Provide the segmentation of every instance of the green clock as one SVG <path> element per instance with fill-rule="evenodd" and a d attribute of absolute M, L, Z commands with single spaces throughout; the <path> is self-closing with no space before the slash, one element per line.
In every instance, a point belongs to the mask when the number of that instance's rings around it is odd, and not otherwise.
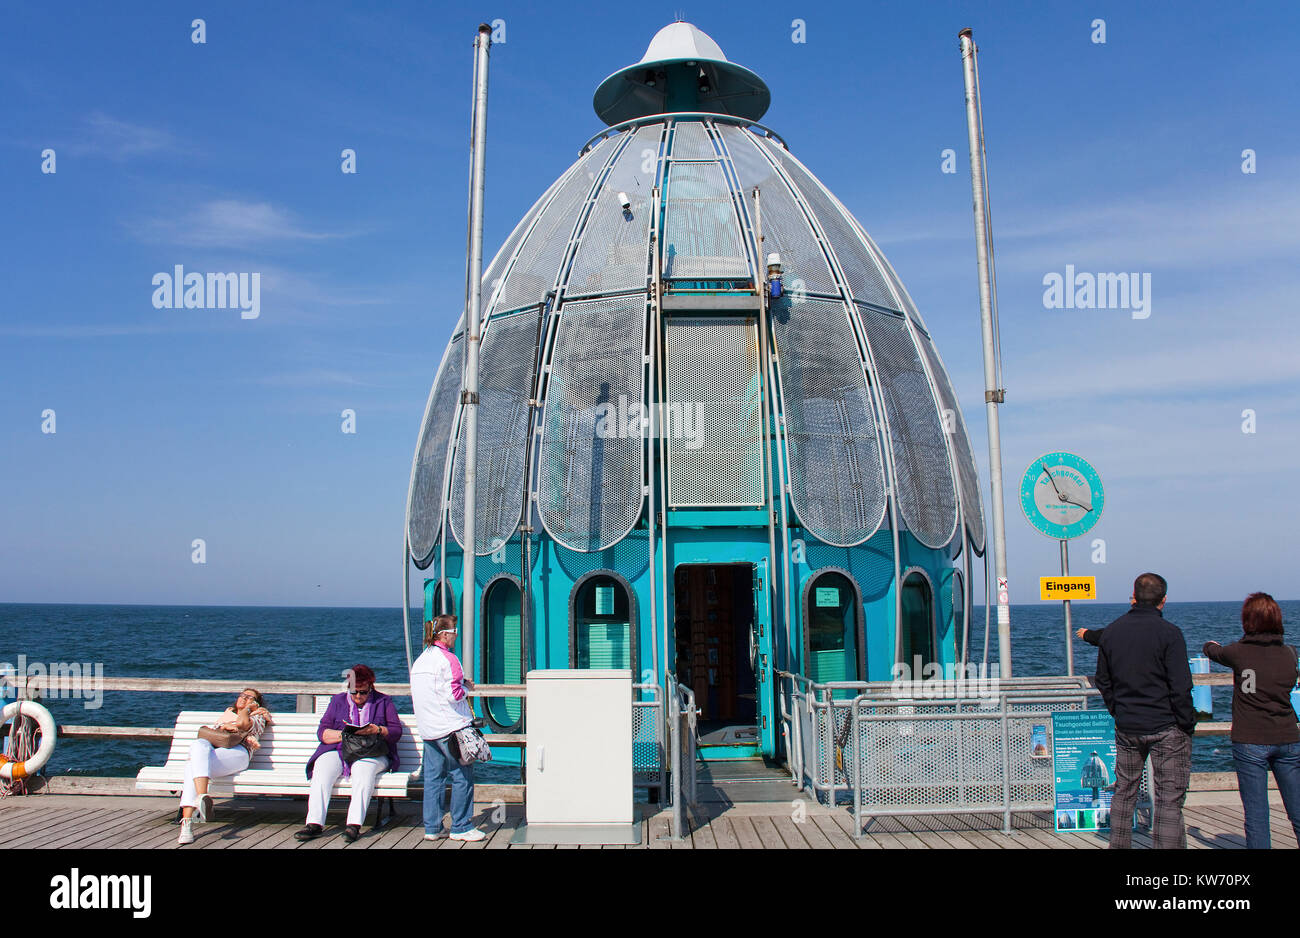
<path fill-rule="evenodd" d="M 1032 462 L 1023 476 L 1020 488 L 1020 503 L 1025 516 L 1034 528 L 1052 539 L 1066 540 L 1082 536 L 1092 529 L 1100 518 L 1104 505 L 1104 495 L 1101 479 L 1092 465 L 1080 456 L 1066 452 L 1051 452 Z"/>

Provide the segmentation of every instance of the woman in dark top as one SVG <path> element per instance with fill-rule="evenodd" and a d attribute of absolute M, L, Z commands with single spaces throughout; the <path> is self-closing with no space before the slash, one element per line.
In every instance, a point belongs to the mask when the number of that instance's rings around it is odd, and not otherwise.
<path fill-rule="evenodd" d="M 1298 842 L 1300 838 L 1300 730 L 1289 696 L 1298 679 L 1297 650 L 1283 643 L 1282 610 L 1269 594 L 1258 592 L 1247 597 L 1242 608 L 1243 638 L 1225 647 L 1214 641 L 1205 643 L 1203 653 L 1212 660 L 1231 668 L 1234 672 L 1233 715 L 1231 738 L 1240 794 L 1243 805 L 1248 849 L 1267 849 L 1271 846 L 1267 780 L 1271 768 Z"/>

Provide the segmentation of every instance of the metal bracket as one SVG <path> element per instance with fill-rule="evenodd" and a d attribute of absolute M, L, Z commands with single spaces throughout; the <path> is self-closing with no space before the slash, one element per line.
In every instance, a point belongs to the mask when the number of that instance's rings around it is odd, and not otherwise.
<path fill-rule="evenodd" d="M 479 393 L 466 390 L 462 390 L 460 400 L 461 405 L 472 404 L 477 405 L 479 402 Z"/>
<path fill-rule="evenodd" d="M 997 403 L 1003 403 L 1005 400 L 1005 389 L 997 389 L 997 390 L 985 392 L 985 399 L 986 403 L 990 402 Z"/>

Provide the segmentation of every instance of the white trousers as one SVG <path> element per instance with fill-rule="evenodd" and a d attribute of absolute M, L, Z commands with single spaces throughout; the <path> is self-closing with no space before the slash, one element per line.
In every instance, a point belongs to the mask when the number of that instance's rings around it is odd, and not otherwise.
<path fill-rule="evenodd" d="M 182 807 L 198 807 L 199 797 L 193 780 L 202 777 L 212 778 L 228 776 L 242 771 L 248 767 L 250 757 L 246 748 L 242 745 L 222 749 L 214 748 L 207 740 L 197 739 L 191 745 L 186 768 L 186 775 L 180 802 Z"/>
<path fill-rule="evenodd" d="M 306 823 L 324 825 L 330 799 L 334 785 L 342 775 L 343 763 L 337 751 L 328 751 L 320 756 L 314 764 L 309 797 Z M 346 823 L 360 825 L 364 822 L 365 816 L 379 776 L 388 769 L 389 759 L 385 757 L 359 759 L 351 765 L 351 796 Z"/>

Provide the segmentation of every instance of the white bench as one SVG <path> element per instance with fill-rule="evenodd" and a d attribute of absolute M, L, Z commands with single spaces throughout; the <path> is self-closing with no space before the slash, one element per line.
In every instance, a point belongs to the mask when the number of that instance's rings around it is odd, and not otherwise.
<path fill-rule="evenodd" d="M 310 790 L 310 782 L 305 773 L 306 764 L 320 743 L 316 735 L 320 714 L 296 713 L 274 713 L 272 724 L 260 738 L 261 746 L 253 755 L 248 768 L 235 775 L 210 779 L 209 794 L 215 796 L 250 795 L 307 795 Z M 183 787 L 190 748 L 201 726 L 217 724 L 223 714 L 213 711 L 183 711 L 178 714 L 166 765 L 141 769 L 136 780 L 136 789 L 163 791 L 179 794 Z M 384 772 L 379 778 L 375 789 L 377 826 L 384 823 L 379 810 L 383 798 L 406 797 L 410 783 L 418 777 L 422 759 L 422 742 L 417 729 L 414 715 L 398 715 L 404 730 L 397 743 L 401 770 Z M 333 789 L 334 797 L 351 795 L 350 779 L 341 777 Z M 508 742 L 496 736 L 488 736 L 490 743 L 521 745 L 521 736 Z"/>

